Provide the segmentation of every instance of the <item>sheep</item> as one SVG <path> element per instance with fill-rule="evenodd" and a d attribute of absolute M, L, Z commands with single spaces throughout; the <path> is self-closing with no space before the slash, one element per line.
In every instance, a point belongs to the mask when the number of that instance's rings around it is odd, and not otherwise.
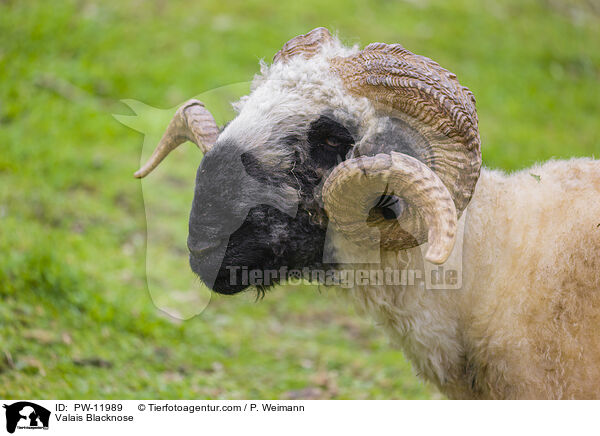
<path fill-rule="evenodd" d="M 233 294 L 253 287 L 262 292 L 285 279 L 288 271 L 334 271 L 334 286 L 344 271 L 431 272 L 440 267 L 457 273 L 441 289 L 433 290 L 422 279 L 394 283 L 358 280 L 343 288 L 361 312 L 370 315 L 410 360 L 417 374 L 435 385 L 446 397 L 459 399 L 600 398 L 600 343 L 595 336 L 600 316 L 600 161 L 585 158 L 549 162 L 509 175 L 483 167 L 474 95 L 452 74 L 428 58 L 416 55 L 397 44 L 374 43 L 361 50 L 343 45 L 323 27 L 289 40 L 269 64 L 263 63 L 249 94 L 236 103 L 237 117 L 219 132 L 209 111 L 198 100 L 190 100 L 178 110 L 150 160 L 135 175 L 144 178 L 174 147 L 190 139 L 205 153 L 198 169 L 189 225 L 190 268 L 216 293 Z M 276 272 L 257 280 L 247 280 L 257 271 Z"/>

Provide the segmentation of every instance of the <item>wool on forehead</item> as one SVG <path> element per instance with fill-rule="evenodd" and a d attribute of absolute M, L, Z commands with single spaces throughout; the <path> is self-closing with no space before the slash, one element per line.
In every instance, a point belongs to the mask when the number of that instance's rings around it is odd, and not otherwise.
<path fill-rule="evenodd" d="M 311 122 L 327 111 L 341 120 L 352 119 L 355 124 L 359 121 L 365 127 L 374 119 L 374 110 L 367 98 L 350 95 L 341 80 L 331 68 L 330 59 L 340 56 L 348 56 L 358 52 L 358 47 L 346 47 L 335 37 L 331 42 L 324 45 L 318 53 L 308 59 L 300 55 L 272 64 L 261 61 L 261 71 L 253 79 L 250 94 L 233 105 L 238 115 L 221 134 L 222 139 L 235 139 L 245 151 L 254 150 L 264 163 L 285 167 L 291 164 L 293 150 L 285 146 L 285 138 L 306 132 Z"/>

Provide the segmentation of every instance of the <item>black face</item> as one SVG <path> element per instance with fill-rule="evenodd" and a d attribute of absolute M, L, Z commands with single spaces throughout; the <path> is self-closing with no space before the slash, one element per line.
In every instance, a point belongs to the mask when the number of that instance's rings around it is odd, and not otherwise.
<path fill-rule="evenodd" d="M 349 130 L 331 117 L 321 116 L 310 124 L 308 130 L 286 138 L 283 145 L 293 151 L 294 161 L 289 171 L 265 166 L 256 152 L 242 152 L 239 145 L 232 142 L 221 142 L 206 154 L 198 169 L 195 194 L 190 217 L 188 243 L 191 269 L 214 291 L 225 294 L 237 293 L 252 285 L 261 291 L 275 284 L 291 270 L 301 270 L 304 274 L 315 269 L 328 269 L 323 263 L 327 217 L 316 199 L 320 184 L 332 168 L 346 158 L 355 141 Z"/>

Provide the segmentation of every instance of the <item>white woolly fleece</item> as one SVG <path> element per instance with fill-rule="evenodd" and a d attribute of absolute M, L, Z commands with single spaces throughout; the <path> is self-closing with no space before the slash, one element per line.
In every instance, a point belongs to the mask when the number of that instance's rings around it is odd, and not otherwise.
<path fill-rule="evenodd" d="M 368 99 L 350 95 L 339 77 L 331 71 L 329 60 L 337 56 L 347 56 L 357 52 L 359 47 L 345 48 L 336 37 L 332 42 L 324 45 L 318 54 L 308 60 L 300 56 L 292 58 L 284 63 L 275 63 L 271 65 L 261 62 L 261 74 L 256 75 L 252 83 L 250 95 L 243 97 L 233 106 L 239 114 L 220 135 L 219 142 L 233 137 L 238 143 L 247 150 L 253 149 L 264 163 L 279 168 L 286 168 L 291 165 L 290 150 L 274 138 L 284 138 L 298 132 L 307 130 L 309 124 L 313 121 L 325 110 L 331 110 L 333 115 L 339 120 L 360 120 L 358 133 L 362 137 L 361 130 L 371 128 L 382 122 L 382 118 L 376 116 L 373 106 Z M 268 140 L 269 146 L 265 146 Z"/>

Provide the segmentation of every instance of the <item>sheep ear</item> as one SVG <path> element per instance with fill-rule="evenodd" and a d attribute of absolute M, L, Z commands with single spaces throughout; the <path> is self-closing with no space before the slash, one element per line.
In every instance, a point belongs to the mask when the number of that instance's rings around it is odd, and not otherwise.
<path fill-rule="evenodd" d="M 321 48 L 324 45 L 332 42 L 333 38 L 329 30 L 323 27 L 319 27 L 314 29 L 306 34 L 297 36 L 285 43 L 281 50 L 278 51 L 273 58 L 273 63 L 284 62 L 295 56 L 301 55 L 307 59 L 315 55 Z"/>

